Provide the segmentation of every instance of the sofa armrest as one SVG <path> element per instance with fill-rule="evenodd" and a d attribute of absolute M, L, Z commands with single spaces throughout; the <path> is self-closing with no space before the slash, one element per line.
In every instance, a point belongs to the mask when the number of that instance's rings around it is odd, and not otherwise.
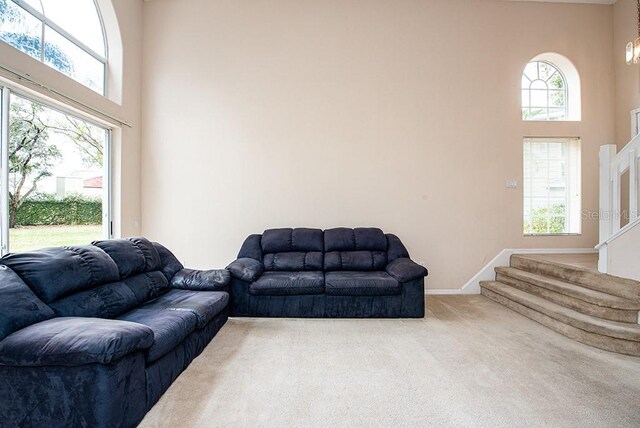
<path fill-rule="evenodd" d="M 197 270 L 185 268 L 176 273 L 171 279 L 170 286 L 174 288 L 184 289 L 198 291 L 218 291 L 225 290 L 229 283 L 231 276 L 229 272 L 223 269 L 203 270 Z"/>
<path fill-rule="evenodd" d="M 260 261 L 250 258 L 239 258 L 226 267 L 234 278 L 247 282 L 253 282 L 263 273 L 263 265 Z"/>
<path fill-rule="evenodd" d="M 131 322 L 107 319 L 78 317 L 59 317 L 31 325 L 8 336 L 0 342 L 0 365 L 17 366 L 77 366 L 94 363 L 109 364 L 127 355 L 149 348 L 154 342 L 154 333 L 150 328 L 141 324 Z"/>
<path fill-rule="evenodd" d="M 387 265 L 385 269 L 387 273 L 399 282 L 405 282 L 427 276 L 428 272 L 426 268 L 412 261 L 411 259 L 405 257 L 396 259 Z"/>

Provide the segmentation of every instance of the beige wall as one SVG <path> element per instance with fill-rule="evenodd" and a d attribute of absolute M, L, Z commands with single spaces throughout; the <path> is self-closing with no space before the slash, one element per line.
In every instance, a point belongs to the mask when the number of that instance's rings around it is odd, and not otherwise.
<path fill-rule="evenodd" d="M 326 0 L 214 1 L 192 0 L 164 0 L 144 3 L 142 190 L 143 234 L 164 243 L 192 267 L 222 267 L 234 259 L 245 236 L 271 227 L 308 226 L 325 228 L 337 226 L 377 226 L 402 237 L 415 260 L 424 260 L 431 271 L 427 288 L 459 288 L 503 248 L 544 247 L 593 247 L 597 242 L 597 222 L 584 222 L 582 237 L 522 237 L 522 137 L 527 136 L 578 136 L 582 138 L 583 208 L 594 211 L 598 209 L 598 146 L 614 141 L 613 11 L 611 6 L 467 0 Z M 582 121 L 569 123 L 523 123 L 520 119 L 520 76 L 527 61 L 543 52 L 558 52 L 574 62 L 582 79 Z M 520 188 L 505 189 L 505 180 L 516 178 Z"/>
<path fill-rule="evenodd" d="M 0 64 L 22 74 L 28 74 L 33 78 L 93 108 L 103 111 L 132 125 L 131 128 L 116 129 L 113 136 L 113 145 L 114 181 L 113 185 L 114 227 L 117 236 L 140 235 L 140 125 L 141 63 L 142 33 L 141 29 L 142 15 L 142 0 L 112 0 L 112 7 L 107 0 L 98 0 L 102 7 L 105 20 L 111 27 L 110 32 L 120 32 L 120 40 L 109 45 L 110 53 L 110 63 L 123 69 L 112 72 L 112 76 L 123 75 L 116 79 L 110 78 L 110 99 L 105 98 L 62 74 L 3 43 L 0 43 Z M 0 77 L 27 91 L 47 97 L 51 94 L 15 77 L 9 73 L 0 70 Z"/>
<path fill-rule="evenodd" d="M 614 51 L 616 98 L 616 137 L 615 142 L 620 149 L 629 142 L 631 129 L 630 122 L 630 111 L 640 107 L 640 65 L 627 65 L 625 61 L 625 47 L 627 43 L 638 37 L 637 18 L 637 2 L 633 0 L 618 0 L 613 7 Z"/>

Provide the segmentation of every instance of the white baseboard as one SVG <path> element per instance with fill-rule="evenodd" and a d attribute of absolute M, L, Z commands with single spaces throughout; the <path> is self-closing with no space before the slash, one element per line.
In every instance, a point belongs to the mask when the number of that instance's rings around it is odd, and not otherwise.
<path fill-rule="evenodd" d="M 458 295 L 462 294 L 462 289 L 425 289 L 425 294 L 428 295 Z"/>
<path fill-rule="evenodd" d="M 505 249 L 501 251 L 477 273 L 462 287 L 458 289 L 425 289 L 425 294 L 432 295 L 480 294 L 480 281 L 489 281 L 495 279 L 495 267 L 509 266 L 511 255 L 516 254 L 586 254 L 597 253 L 597 249 L 589 248 L 530 248 L 528 249 Z"/>

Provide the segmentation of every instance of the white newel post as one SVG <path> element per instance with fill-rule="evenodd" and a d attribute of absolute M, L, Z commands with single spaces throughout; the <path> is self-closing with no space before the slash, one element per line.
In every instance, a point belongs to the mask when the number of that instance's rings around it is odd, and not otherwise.
<path fill-rule="evenodd" d="M 599 159 L 600 169 L 600 184 L 599 207 L 599 241 L 602 245 L 613 233 L 613 227 L 617 210 L 613 205 L 613 181 L 611 165 L 611 161 L 615 156 L 617 152 L 617 145 L 604 145 L 600 147 Z M 605 244 L 600 246 L 598 268 L 600 272 L 607 273 L 607 246 Z"/>

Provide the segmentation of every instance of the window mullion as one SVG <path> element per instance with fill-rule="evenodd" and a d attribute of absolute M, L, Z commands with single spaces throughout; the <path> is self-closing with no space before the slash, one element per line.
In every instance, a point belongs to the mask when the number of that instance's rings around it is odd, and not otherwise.
<path fill-rule="evenodd" d="M 4 255 L 8 253 L 9 245 L 9 212 L 8 195 L 9 161 L 8 157 L 9 151 L 9 134 L 10 92 L 9 88 L 4 87 L 0 87 L 1 98 L 0 113 L 0 211 L 0 254 Z"/>

